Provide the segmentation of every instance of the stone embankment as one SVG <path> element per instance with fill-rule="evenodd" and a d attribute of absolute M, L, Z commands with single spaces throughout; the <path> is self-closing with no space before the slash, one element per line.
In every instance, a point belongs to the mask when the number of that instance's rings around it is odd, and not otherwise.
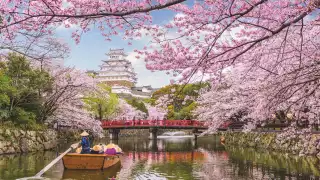
<path fill-rule="evenodd" d="M 0 129 L 0 154 L 8 154 L 26 152 L 39 151 L 44 150 L 48 150 L 53 148 L 56 147 L 57 143 L 57 135 L 56 131 L 48 129 L 49 130 L 41 131 L 27 131 L 16 129 Z"/>
<path fill-rule="evenodd" d="M 225 139 L 225 145 L 236 145 L 244 147 L 249 147 L 259 149 L 275 151 L 287 153 L 305 155 L 316 156 L 320 158 L 320 146 L 319 142 L 320 138 L 320 134 L 314 134 L 307 140 L 302 136 L 295 138 L 285 138 L 280 136 L 276 133 L 254 132 L 247 133 L 241 132 L 224 132 L 220 133 Z"/>

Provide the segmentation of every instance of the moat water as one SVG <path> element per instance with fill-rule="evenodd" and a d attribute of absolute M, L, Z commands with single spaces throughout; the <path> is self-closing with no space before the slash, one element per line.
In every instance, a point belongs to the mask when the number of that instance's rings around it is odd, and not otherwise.
<path fill-rule="evenodd" d="M 251 179 L 255 180 L 270 179 L 292 180 L 297 179 L 320 179 L 320 164 L 318 158 L 300 158 L 295 156 L 267 151 L 262 152 L 257 150 L 231 146 L 223 146 L 216 137 L 207 137 L 199 138 L 196 143 L 193 139 L 160 140 L 152 141 L 147 139 L 129 138 L 122 137 L 117 142 L 124 152 L 124 154 L 121 158 L 121 165 L 115 166 L 108 170 L 88 171 L 65 170 L 61 161 L 44 174 L 44 179 L 61 180 L 59 179 L 78 180 L 106 180 L 113 177 L 122 180 L 223 180 L 247 180 Z M 33 176 L 58 155 L 58 153 L 67 150 L 68 144 L 63 144 L 54 151 L 50 151 L 15 155 L 0 155 L 0 180 L 8 180 Z M 94 143 L 109 143 L 109 140 L 101 140 Z"/>

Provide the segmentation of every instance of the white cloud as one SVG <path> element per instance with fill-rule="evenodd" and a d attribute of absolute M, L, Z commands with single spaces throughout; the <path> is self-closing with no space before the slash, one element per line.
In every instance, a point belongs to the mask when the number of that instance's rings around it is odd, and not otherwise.
<path fill-rule="evenodd" d="M 182 18 L 186 17 L 186 15 L 182 13 L 177 13 L 174 18 Z M 174 19 L 173 19 L 168 22 L 171 24 L 175 23 L 174 22 Z"/>
<path fill-rule="evenodd" d="M 145 63 L 143 59 L 144 59 L 144 56 L 142 56 L 135 52 L 128 52 L 130 53 L 126 53 L 128 54 L 127 59 L 131 62 L 133 66 L 138 67 L 145 66 Z M 139 59 L 135 57 L 139 55 L 140 57 Z"/>
<path fill-rule="evenodd" d="M 165 74 L 165 72 L 153 72 L 147 69 L 146 68 L 146 64 L 144 60 L 144 56 L 141 56 L 141 54 L 139 59 L 138 59 L 135 57 L 139 54 L 135 52 L 129 52 L 127 57 L 127 61 L 128 60 L 131 62 L 134 69 L 137 74 L 138 82 L 137 81 L 137 86 L 150 85 L 155 88 L 158 88 L 163 86 L 169 84 L 170 80 L 170 77 Z"/>

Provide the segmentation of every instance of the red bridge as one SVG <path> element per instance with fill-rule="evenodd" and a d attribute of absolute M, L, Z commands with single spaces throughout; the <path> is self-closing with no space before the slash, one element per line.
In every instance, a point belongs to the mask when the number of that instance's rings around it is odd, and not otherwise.
<path fill-rule="evenodd" d="M 173 129 L 195 129 L 193 128 L 202 129 L 207 129 L 208 127 L 202 122 L 194 120 L 119 120 L 111 121 L 106 120 L 102 121 L 102 128 L 105 129 L 145 129 L 152 128 Z"/>
<path fill-rule="evenodd" d="M 149 129 L 150 131 L 150 138 L 152 139 L 156 139 L 157 137 L 157 133 L 158 129 L 192 129 L 194 134 L 199 133 L 198 130 L 202 129 L 200 130 L 208 129 L 208 127 L 202 122 L 194 120 L 111 120 L 113 121 L 104 120 L 101 125 L 103 129 L 109 129 L 110 139 L 118 139 L 118 135 L 120 131 L 120 129 Z"/>

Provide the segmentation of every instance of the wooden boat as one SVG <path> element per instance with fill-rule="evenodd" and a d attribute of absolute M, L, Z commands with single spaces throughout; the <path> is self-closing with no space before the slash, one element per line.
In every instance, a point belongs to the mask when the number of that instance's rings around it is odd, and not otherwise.
<path fill-rule="evenodd" d="M 68 179 L 72 180 L 81 179 L 87 179 L 87 177 L 90 177 L 90 179 L 99 180 L 108 180 L 113 177 L 116 177 L 119 172 L 120 172 L 121 168 L 121 164 L 120 162 L 112 166 L 107 169 L 101 170 L 80 170 L 74 169 L 76 170 L 69 169 L 65 169 L 63 172 L 62 179 Z M 82 172 L 79 172 L 80 171 Z"/>
<path fill-rule="evenodd" d="M 69 153 L 64 156 L 62 160 L 63 160 L 64 167 L 67 169 L 80 169 L 85 170 L 83 169 L 91 170 L 106 169 L 117 164 L 121 162 L 120 161 L 119 155 L 96 154 L 83 154 L 73 153 Z"/>

